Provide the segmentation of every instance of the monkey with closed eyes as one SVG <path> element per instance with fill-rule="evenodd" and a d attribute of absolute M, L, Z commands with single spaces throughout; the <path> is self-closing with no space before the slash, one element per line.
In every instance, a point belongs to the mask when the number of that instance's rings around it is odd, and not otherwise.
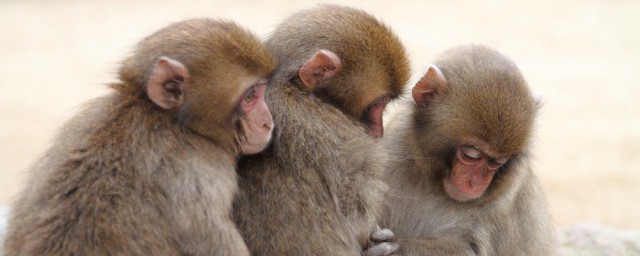
<path fill-rule="evenodd" d="M 397 249 L 387 230 L 376 230 L 386 187 L 381 177 L 386 161 L 379 139 L 383 134 L 382 115 L 386 105 L 402 93 L 409 76 L 409 63 L 403 46 L 394 33 L 380 21 L 364 11 L 336 5 L 322 5 L 293 14 L 280 24 L 265 43 L 279 62 L 268 89 L 269 95 L 268 104 L 274 115 L 275 131 L 272 145 L 262 153 L 241 159 L 238 170 L 241 192 L 234 204 L 234 217 L 252 255 L 392 255 Z"/>
<path fill-rule="evenodd" d="M 388 126 L 384 142 L 391 159 L 386 178 L 391 188 L 387 198 L 388 215 L 383 226 L 393 230 L 398 239 L 404 255 L 553 255 L 555 251 L 555 234 L 547 208 L 545 196 L 529 162 L 531 143 L 538 106 L 517 66 L 505 56 L 492 49 L 482 46 L 462 46 L 443 52 L 412 90 L 413 102 L 405 102 L 406 114 L 400 114 Z"/>

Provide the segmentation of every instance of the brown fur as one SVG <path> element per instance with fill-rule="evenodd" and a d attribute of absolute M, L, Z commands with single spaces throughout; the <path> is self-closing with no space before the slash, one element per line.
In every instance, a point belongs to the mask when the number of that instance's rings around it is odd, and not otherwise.
<path fill-rule="evenodd" d="M 396 123 L 390 124 L 388 136 L 384 140 L 393 160 L 387 175 L 391 191 L 387 201 L 390 211 L 388 225 L 401 239 L 401 245 L 406 255 L 552 255 L 554 251 L 555 235 L 547 209 L 545 197 L 529 164 L 529 150 L 536 113 L 538 107 L 517 67 L 513 62 L 492 49 L 480 46 L 456 47 L 444 53 L 434 64 L 439 67 L 447 81 L 447 88 L 441 95 L 435 95 L 430 104 L 411 106 L 407 101 L 408 115 L 396 118 Z M 478 199 L 462 203 L 449 198 L 444 191 L 442 180 L 449 173 L 455 148 L 467 138 L 476 138 L 487 144 L 499 157 L 510 157 L 510 161 L 500 168 L 486 192 Z"/>
<path fill-rule="evenodd" d="M 394 99 L 401 92 L 408 77 L 408 61 L 402 45 L 390 30 L 368 14 L 351 8 L 329 5 L 324 5 L 297 13 L 282 23 L 268 40 L 267 45 L 280 62 L 269 88 L 269 107 L 274 113 L 275 131 L 272 147 L 260 155 L 242 159 L 239 164 L 241 195 L 235 204 L 235 218 L 251 252 L 256 255 L 358 255 L 366 244 L 370 233 L 375 227 L 385 187 L 380 175 L 385 163 L 385 157 L 377 140 L 368 135 L 360 119 L 370 101 L 386 93 Z M 318 49 L 327 49 L 336 53 L 342 60 L 343 70 L 324 87 L 309 92 L 299 84 L 298 70 Z"/>
<path fill-rule="evenodd" d="M 340 57 L 344 68 L 340 75 L 331 80 L 327 85 L 314 92 L 319 96 L 347 114 L 359 119 L 367 106 L 382 94 L 388 93 L 394 98 L 402 94 L 409 75 L 409 66 L 406 54 L 403 46 L 389 28 L 372 16 L 362 11 L 334 5 L 321 5 L 317 8 L 301 11 L 291 16 L 276 29 L 266 44 L 275 56 L 282 62 L 273 80 L 280 80 L 289 79 L 297 74 L 300 65 L 320 49 L 330 50 Z"/>
<path fill-rule="evenodd" d="M 233 23 L 202 19 L 177 23 L 161 30 L 140 42 L 134 54 L 125 61 L 120 72 L 121 81 L 113 86 L 117 92 L 109 96 L 95 100 L 63 127 L 52 146 L 33 168 L 31 182 L 14 205 L 5 247 L 7 256 L 20 255 L 248 255 L 247 248 L 230 217 L 231 204 L 237 189 L 235 166 L 238 149 L 234 124 L 236 100 L 246 88 L 237 87 L 239 77 L 249 75 L 260 77 L 268 76 L 276 64 L 256 37 Z M 153 104 L 145 94 L 144 85 L 155 62 L 162 55 L 181 61 L 191 70 L 192 80 L 185 105 L 178 109 L 167 111 Z"/>

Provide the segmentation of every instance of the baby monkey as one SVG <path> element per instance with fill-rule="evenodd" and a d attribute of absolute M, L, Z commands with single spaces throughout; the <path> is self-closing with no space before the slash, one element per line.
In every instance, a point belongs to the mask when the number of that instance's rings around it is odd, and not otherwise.
<path fill-rule="evenodd" d="M 384 139 L 393 159 L 387 178 L 392 189 L 387 201 L 389 213 L 387 226 L 399 237 L 400 246 L 405 255 L 553 255 L 556 237 L 547 210 L 545 197 L 529 163 L 531 138 L 538 105 L 516 65 L 509 59 L 492 49 L 481 46 L 464 46 L 452 49 L 441 55 L 411 91 L 416 106 L 411 106 L 410 115 L 396 117 Z"/>
<path fill-rule="evenodd" d="M 232 22 L 204 19 L 196 19 L 177 23 L 162 29 L 141 41 L 132 55 L 124 61 L 119 73 L 120 81 L 112 85 L 116 93 L 96 100 L 64 126 L 52 146 L 33 168 L 30 183 L 14 205 L 5 246 L 7 256 L 20 255 L 249 255 L 248 250 L 231 218 L 232 201 L 237 191 L 236 166 L 237 157 L 261 152 L 270 141 L 273 127 L 272 117 L 264 99 L 267 81 L 275 67 L 275 61 L 257 37 Z"/>

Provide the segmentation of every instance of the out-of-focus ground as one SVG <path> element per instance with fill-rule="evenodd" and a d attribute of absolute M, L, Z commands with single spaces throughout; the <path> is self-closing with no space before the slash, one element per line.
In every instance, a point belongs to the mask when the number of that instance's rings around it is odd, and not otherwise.
<path fill-rule="evenodd" d="M 488 45 L 511 57 L 519 66 L 534 92 L 545 97 L 539 120 L 533 161 L 548 197 L 556 225 L 561 228 L 578 223 L 589 223 L 622 230 L 640 230 L 640 1 L 571 0 L 563 1 L 542 0 L 530 1 L 423 1 L 367 1 L 345 0 L 340 3 L 369 11 L 393 27 L 405 44 L 417 73 L 439 53 L 452 46 L 471 43 Z M 286 0 L 258 1 L 240 0 L 170 1 L 57 1 L 0 0 L 0 205 L 8 206 L 25 184 L 28 168 L 49 145 L 57 128 L 77 111 L 83 102 L 108 92 L 106 84 L 115 80 L 118 64 L 129 52 L 139 39 L 172 22 L 195 17 L 220 17 L 233 19 L 265 38 L 277 23 L 294 11 L 315 5 L 315 2 Z"/>

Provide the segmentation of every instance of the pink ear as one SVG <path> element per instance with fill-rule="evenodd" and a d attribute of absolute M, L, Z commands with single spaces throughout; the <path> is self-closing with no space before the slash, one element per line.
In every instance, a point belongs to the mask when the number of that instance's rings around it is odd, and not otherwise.
<path fill-rule="evenodd" d="M 189 83 L 190 77 L 188 69 L 181 62 L 162 55 L 155 64 L 146 85 L 146 91 L 148 96 L 151 100 L 153 102 L 163 109 L 173 109 L 179 107 L 184 103 L 186 96 L 185 94 Z"/>
<path fill-rule="evenodd" d="M 438 67 L 434 65 L 430 65 L 425 75 L 417 82 L 412 91 L 412 95 L 417 105 L 425 105 L 438 94 L 444 94 L 446 87 L 446 80 L 444 76 Z"/>
<path fill-rule="evenodd" d="M 307 89 L 312 90 L 317 87 L 325 85 L 327 80 L 335 76 L 341 69 L 341 60 L 336 54 L 331 51 L 322 49 L 316 52 L 299 70 L 299 76 L 303 84 Z"/>

